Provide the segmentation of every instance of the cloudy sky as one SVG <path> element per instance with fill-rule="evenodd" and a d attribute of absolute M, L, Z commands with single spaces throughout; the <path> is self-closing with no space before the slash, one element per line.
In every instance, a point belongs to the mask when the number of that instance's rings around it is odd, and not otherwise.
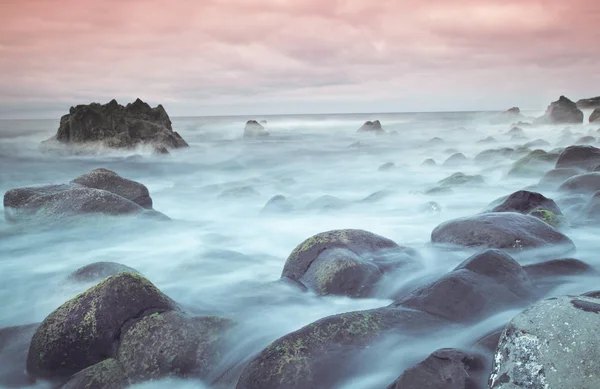
<path fill-rule="evenodd" d="M 194 115 L 481 110 L 505 109 L 516 104 L 525 109 L 542 109 L 562 93 L 574 99 L 600 95 L 600 0 L 89 0 L 0 0 L 0 117 L 54 117 L 75 103 L 106 102 L 115 97 L 121 104 L 138 97 L 153 104 L 163 103 L 172 116 Z"/>

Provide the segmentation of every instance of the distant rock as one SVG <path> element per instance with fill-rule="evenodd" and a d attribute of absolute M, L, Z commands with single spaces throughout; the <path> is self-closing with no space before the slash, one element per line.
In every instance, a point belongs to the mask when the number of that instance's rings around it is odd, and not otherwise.
<path fill-rule="evenodd" d="M 516 135 L 521 137 L 525 137 L 525 133 L 523 129 L 519 127 L 515 126 L 516 127 L 512 127 L 506 134 L 507 135 L 514 136 Z"/>
<path fill-rule="evenodd" d="M 545 186 L 555 186 L 560 184 L 567 179 L 580 173 L 580 170 L 573 168 L 558 168 L 549 171 L 542 177 L 539 184 Z"/>
<path fill-rule="evenodd" d="M 374 120 L 376 121 L 368 121 L 363 124 L 357 131 L 358 133 L 367 132 L 373 133 L 377 133 L 379 134 L 384 133 L 384 130 L 379 120 Z"/>
<path fill-rule="evenodd" d="M 232 199 L 251 198 L 255 198 L 261 195 L 251 186 L 242 186 L 240 187 L 236 187 L 224 190 L 218 197 L 220 199 Z"/>
<path fill-rule="evenodd" d="M 574 124 L 583 123 L 584 115 L 574 102 L 564 96 L 560 96 L 559 100 L 551 103 L 546 112 L 545 115 L 535 120 L 535 124 Z"/>
<path fill-rule="evenodd" d="M 427 142 L 428 144 L 429 145 L 440 145 L 444 144 L 444 140 L 438 137 L 435 137 L 431 139 Z"/>
<path fill-rule="evenodd" d="M 559 158 L 559 154 L 553 153 L 549 153 L 543 150 L 539 149 L 530 152 L 525 156 L 514 162 L 508 174 L 510 176 L 538 176 L 543 174 L 547 171 L 550 170 Z"/>
<path fill-rule="evenodd" d="M 589 122 L 592 123 L 596 122 L 600 122 L 600 108 L 596 108 L 592 113 L 589 118 Z"/>
<path fill-rule="evenodd" d="M 456 153 L 447 158 L 445 162 L 444 160 L 443 166 L 448 167 L 450 166 L 454 166 L 462 164 L 468 161 L 468 159 L 464 154 L 460 153 Z"/>
<path fill-rule="evenodd" d="M 510 148 L 502 148 L 500 149 L 491 149 L 485 150 L 481 152 L 475 156 L 474 161 L 478 163 L 495 163 L 499 160 L 510 158 L 514 154 L 514 149 Z"/>
<path fill-rule="evenodd" d="M 537 139 L 532 141 L 531 141 L 524 144 L 524 147 L 532 148 L 537 147 L 535 148 L 544 147 L 548 147 L 552 145 L 547 141 L 543 139 Z"/>
<path fill-rule="evenodd" d="M 600 108 L 600 96 L 598 97 L 591 98 L 585 99 L 581 99 L 577 101 L 577 107 L 581 109 L 593 109 Z"/>
<path fill-rule="evenodd" d="M 444 179 L 438 182 L 438 185 L 442 187 L 451 187 L 465 185 L 480 185 L 484 183 L 484 178 L 480 175 L 467 175 L 463 173 L 458 172 L 451 175 L 451 176 Z"/>
<path fill-rule="evenodd" d="M 497 142 L 496 139 L 491 136 L 490 136 L 486 138 L 478 141 L 475 143 L 480 144 L 486 144 L 493 143 Z"/>
<path fill-rule="evenodd" d="M 188 145 L 178 133 L 173 131 L 170 119 L 162 105 L 152 108 L 146 103 L 138 99 L 133 103 L 128 104 L 124 107 L 113 100 L 103 105 L 96 103 L 71 107 L 69 113 L 61 118 L 59 129 L 54 137 L 44 143 L 51 146 L 53 142 L 72 145 L 100 144 L 107 147 L 116 148 L 131 148 L 141 145 L 149 145 L 159 148 L 175 148 L 188 147 Z"/>
<path fill-rule="evenodd" d="M 395 163 L 391 162 L 389 162 L 382 165 L 378 168 L 378 171 L 389 171 L 395 169 L 396 167 Z"/>
<path fill-rule="evenodd" d="M 244 131 L 244 137 L 255 137 L 268 136 L 269 134 L 262 125 L 255 120 L 250 120 L 246 123 Z"/>
<path fill-rule="evenodd" d="M 420 165 L 425 167 L 426 166 L 430 167 L 431 166 L 435 166 L 437 165 L 434 159 L 428 158 L 430 159 L 427 159 Z"/>
<path fill-rule="evenodd" d="M 517 107 L 513 107 L 503 112 L 489 121 L 493 124 L 509 123 L 526 118 L 521 113 L 520 109 Z"/>
<path fill-rule="evenodd" d="M 283 213 L 292 211 L 294 209 L 294 205 L 283 195 L 276 195 L 269 200 L 262 209 L 262 213 L 268 213 L 272 214 L 277 213 Z"/>

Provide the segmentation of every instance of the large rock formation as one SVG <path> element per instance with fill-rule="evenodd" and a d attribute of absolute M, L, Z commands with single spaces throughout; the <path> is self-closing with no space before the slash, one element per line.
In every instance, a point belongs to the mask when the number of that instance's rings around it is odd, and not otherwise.
<path fill-rule="evenodd" d="M 71 107 L 69 113 L 61 118 L 60 124 L 57 134 L 48 141 L 57 141 L 64 144 L 81 145 L 95 143 L 114 148 L 130 148 L 142 145 L 148 145 L 158 149 L 187 147 L 188 145 L 178 133 L 173 131 L 170 119 L 162 105 L 152 108 L 146 103 L 138 99 L 134 102 L 122 107 L 115 99 L 104 105 L 96 103 Z"/>
<path fill-rule="evenodd" d="M 560 96 L 559 100 L 551 103 L 547 109 L 545 115 L 535 120 L 537 124 L 564 124 L 583 123 L 584 115 L 574 102 L 564 96 Z"/>
<path fill-rule="evenodd" d="M 592 113 L 589 118 L 589 122 L 592 123 L 596 122 L 600 122 L 600 108 L 596 108 Z"/>
<path fill-rule="evenodd" d="M 581 109 L 593 109 L 600 108 L 600 96 L 596 97 L 584 99 L 581 99 L 577 101 L 577 107 Z"/>

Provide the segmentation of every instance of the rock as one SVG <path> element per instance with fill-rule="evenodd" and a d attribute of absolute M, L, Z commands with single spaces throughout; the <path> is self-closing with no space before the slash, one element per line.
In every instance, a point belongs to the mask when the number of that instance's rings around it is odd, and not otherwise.
<path fill-rule="evenodd" d="M 499 250 L 487 250 L 469 258 L 458 266 L 454 270 L 429 284 L 419 288 L 400 301 L 395 305 L 422 311 L 455 322 L 468 324 L 481 320 L 491 314 L 510 307 L 524 306 L 536 297 L 534 287 L 529 277 L 523 268 L 509 255 Z"/>
<path fill-rule="evenodd" d="M 581 174 L 571 177 L 561 184 L 558 190 L 562 192 L 573 194 L 592 194 L 600 190 L 600 172 L 594 172 L 590 173 Z"/>
<path fill-rule="evenodd" d="M 358 141 L 355 142 L 348 146 L 348 148 L 358 148 L 356 149 L 364 148 L 365 146 L 362 142 Z"/>
<path fill-rule="evenodd" d="M 542 171 L 549 170 L 555 163 L 559 157 L 559 155 L 554 153 L 549 153 L 541 149 L 539 150 L 535 150 L 530 152 L 525 156 L 516 161 L 512 166 L 510 171 L 508 173 L 509 176 L 527 176 L 538 175 Z"/>
<path fill-rule="evenodd" d="M 249 198 L 258 197 L 261 195 L 251 186 L 240 186 L 242 187 L 237 187 L 224 190 L 218 197 L 220 199 L 232 199 Z"/>
<path fill-rule="evenodd" d="M 578 275 L 595 274 L 596 272 L 591 266 L 580 260 L 571 258 L 564 259 L 556 259 L 528 265 L 523 267 L 532 280 L 537 283 L 537 282 L 551 278 Z"/>
<path fill-rule="evenodd" d="M 283 213 L 292 211 L 294 208 L 293 204 L 283 195 L 276 195 L 269 200 L 265 205 L 262 210 L 263 213 Z"/>
<path fill-rule="evenodd" d="M 130 381 L 127 377 L 120 363 L 114 359 L 106 359 L 79 372 L 72 376 L 60 389 L 124 389 L 129 387 Z"/>
<path fill-rule="evenodd" d="M 459 152 L 457 150 L 453 148 L 450 148 L 443 151 L 443 152 L 447 154 L 455 154 Z"/>
<path fill-rule="evenodd" d="M 381 278 L 385 270 L 415 263 L 415 254 L 412 250 L 399 246 L 391 240 L 363 230 L 335 230 L 318 234 L 306 240 L 296 247 L 287 259 L 281 277 L 288 278 L 300 282 L 320 295 L 345 295 L 353 297 L 365 297 L 370 295 L 374 286 Z"/>
<path fill-rule="evenodd" d="M 162 146 L 156 146 L 154 149 L 153 154 L 156 155 L 169 155 L 170 153 L 166 147 Z"/>
<path fill-rule="evenodd" d="M 433 196 L 453 193 L 453 190 L 449 187 L 441 187 L 437 186 L 439 187 L 434 187 L 427 190 L 425 192 L 426 195 L 433 195 Z"/>
<path fill-rule="evenodd" d="M 508 123 L 515 122 L 513 121 L 523 119 L 525 118 L 521 113 L 520 109 L 517 107 L 513 107 L 503 112 L 490 120 L 491 124 L 495 124 Z"/>
<path fill-rule="evenodd" d="M 575 144 L 578 145 L 583 145 L 592 144 L 596 143 L 596 139 L 592 136 L 584 136 L 575 141 Z"/>
<path fill-rule="evenodd" d="M 443 223 L 434 229 L 431 239 L 434 244 L 441 244 L 468 247 L 490 248 L 520 250 L 550 246 L 558 246 L 554 249 L 563 252 L 574 250 L 574 244 L 569 238 L 548 224 L 532 216 L 515 213 L 485 213 L 478 215 L 451 220 Z"/>
<path fill-rule="evenodd" d="M 96 262 L 80 268 L 68 276 L 68 281 L 75 282 L 95 282 L 100 281 L 110 276 L 123 272 L 136 274 L 140 274 L 138 271 L 128 266 L 114 262 Z"/>
<path fill-rule="evenodd" d="M 243 136 L 246 137 L 256 137 L 269 136 L 269 132 L 265 130 L 265 128 L 259 123 L 255 120 L 250 120 L 246 123 Z"/>
<path fill-rule="evenodd" d="M 480 185 L 484 183 L 483 177 L 479 175 L 475 175 L 471 176 L 460 173 L 455 173 L 450 176 L 438 182 L 437 184 L 442 187 L 452 187 L 464 185 Z"/>
<path fill-rule="evenodd" d="M 493 207 L 489 212 L 515 212 L 536 217 L 553 226 L 558 226 L 561 222 L 562 212 L 553 200 L 547 198 L 539 193 L 522 190 L 514 193 L 502 199 L 501 203 Z"/>
<path fill-rule="evenodd" d="M 395 163 L 391 162 L 389 162 L 382 165 L 378 168 L 378 171 L 389 171 L 395 169 L 396 167 Z"/>
<path fill-rule="evenodd" d="M 61 118 L 59 128 L 56 135 L 49 142 L 56 141 L 66 144 L 79 145 L 90 143 L 100 143 L 105 146 L 113 148 L 130 148 L 140 145 L 150 145 L 158 147 L 173 148 L 189 147 L 188 145 L 178 133 L 173 131 L 170 119 L 162 105 L 152 108 L 147 104 L 139 99 L 123 107 L 114 100 L 104 105 L 94 103 L 87 105 L 79 105 L 71 108 L 69 113 Z"/>
<path fill-rule="evenodd" d="M 372 310 L 345 313 L 325 318 L 304 327 L 275 341 L 256 356 L 244 369 L 235 389 L 312 389 L 336 387 L 336 383 L 342 379 L 349 373 L 350 363 L 365 348 L 375 344 L 389 334 L 396 333 L 405 336 L 418 336 L 449 325 L 446 321 L 418 311 L 400 308 L 381 308 Z"/>
<path fill-rule="evenodd" d="M 78 185 L 50 185 L 44 186 L 18 188 L 7 191 L 4 196 L 5 217 L 10 222 L 33 221 L 57 221 L 69 217 L 94 214 L 113 215 L 140 215 L 146 210 L 136 203 L 110 192 L 103 190 L 89 188 Z"/>
<path fill-rule="evenodd" d="M 334 196 L 325 195 L 316 199 L 307 205 L 307 209 L 311 210 L 328 211 L 335 210 L 339 210 L 347 207 L 351 205 L 348 201 L 343 200 Z"/>
<path fill-rule="evenodd" d="M 495 143 L 497 142 L 496 139 L 490 136 L 486 138 L 478 141 L 475 143 L 480 144 L 484 144 Z"/>
<path fill-rule="evenodd" d="M 488 386 L 493 389 L 526 388 L 600 388 L 600 376 L 597 372 L 597 366 L 594 361 L 600 360 L 600 338 L 598 331 L 600 324 L 600 299 L 580 296 L 578 297 L 564 296 L 539 302 L 514 318 L 505 329 L 494 357 L 494 363 Z"/>
<path fill-rule="evenodd" d="M 431 138 L 427 143 L 432 146 L 439 145 L 440 145 L 444 144 L 444 140 L 438 137 L 433 137 L 435 138 Z"/>
<path fill-rule="evenodd" d="M 572 168 L 558 168 L 549 171 L 540 180 L 539 184 L 543 186 L 557 186 L 563 182 L 567 179 L 576 175 L 580 173 L 579 169 Z"/>
<path fill-rule="evenodd" d="M 386 190 L 382 190 L 373 193 L 363 199 L 359 200 L 358 203 L 375 203 L 383 199 L 388 197 L 394 193 L 391 191 Z"/>
<path fill-rule="evenodd" d="M 427 159 L 420 165 L 425 167 L 430 166 L 436 166 L 436 164 L 435 160 L 431 159 Z"/>
<path fill-rule="evenodd" d="M 501 149 L 495 149 L 497 150 L 491 149 L 485 150 L 481 152 L 475 156 L 474 161 L 478 163 L 495 163 L 497 160 L 509 158 L 513 155 L 514 150 L 510 148 L 503 148 Z"/>
<path fill-rule="evenodd" d="M 583 207 L 580 212 L 575 224 L 578 225 L 587 225 L 591 224 L 595 225 L 600 224 L 600 191 L 594 193 Z"/>
<path fill-rule="evenodd" d="M 474 389 L 484 387 L 480 384 L 485 383 L 487 374 L 485 368 L 485 362 L 482 356 L 468 353 L 455 349 L 441 349 L 434 352 L 426 359 L 415 366 L 408 369 L 392 384 L 386 389 Z"/>
<path fill-rule="evenodd" d="M 86 174 L 80 176 L 71 181 L 71 183 L 78 184 L 89 188 L 105 190 L 127 199 L 147 209 L 152 209 L 153 203 L 147 187 L 142 184 L 122 177 L 110 170 L 101 168 L 97 168 Z"/>
<path fill-rule="evenodd" d="M 589 118 L 589 122 L 591 123 L 600 122 L 600 108 L 596 108 L 592 113 Z"/>
<path fill-rule="evenodd" d="M 550 147 L 551 145 L 549 142 L 543 139 L 536 139 L 536 140 L 525 143 L 524 146 L 528 148 L 541 147 Z"/>
<path fill-rule="evenodd" d="M 489 353 L 491 357 L 495 351 L 497 347 L 504 328 L 493 332 L 489 334 L 478 340 L 474 346 L 474 349 L 484 351 L 487 357 Z"/>
<path fill-rule="evenodd" d="M 564 96 L 560 96 L 559 100 L 551 103 L 546 111 L 545 115 L 535 120 L 534 124 L 572 124 L 583 123 L 584 114 L 577 106 L 574 102 Z"/>
<path fill-rule="evenodd" d="M 134 381 L 143 381 L 163 378 L 170 376 L 206 378 L 210 370 L 218 361 L 223 332 L 231 327 L 231 321 L 215 317 L 189 317 L 179 312 L 169 311 L 162 313 L 156 313 L 146 316 L 121 332 L 121 340 L 117 355 L 127 377 L 134 377 Z"/>
<path fill-rule="evenodd" d="M 2 328 L 0 330 L 0 387 L 13 388 L 22 388 L 33 384 L 34 380 L 25 372 L 27 355 L 30 343 L 33 336 L 39 325 L 39 323 Z"/>
<path fill-rule="evenodd" d="M 593 97 L 595 98 L 582 99 L 578 100 L 577 103 L 578 108 L 583 109 L 593 109 L 600 108 L 600 97 Z"/>
<path fill-rule="evenodd" d="M 525 137 L 525 133 L 523 129 L 515 126 L 516 127 L 512 127 L 506 134 L 507 135 L 514 136 Z"/>
<path fill-rule="evenodd" d="M 27 370 L 34 378 L 55 379 L 65 378 L 114 355 L 123 324 L 132 319 L 139 319 L 148 314 L 178 309 L 177 305 L 146 279 L 136 274 L 128 273 L 120 273 L 108 278 L 62 305 L 49 315 L 42 323 L 33 336 L 27 359 Z"/>
<path fill-rule="evenodd" d="M 560 155 L 556 163 L 556 168 L 577 168 L 585 170 L 589 170 L 600 164 L 600 149 L 592 146 L 586 146 L 580 145 L 578 146 L 571 146 L 566 148 Z"/>
<path fill-rule="evenodd" d="M 382 134 L 384 131 L 381 124 L 379 120 L 374 120 L 376 121 L 368 121 L 363 124 L 357 131 L 359 133 L 366 132 Z"/>
<path fill-rule="evenodd" d="M 445 161 L 444 160 L 443 166 L 454 166 L 462 164 L 468 161 L 468 159 L 464 154 L 460 153 L 456 153 L 452 155 Z"/>

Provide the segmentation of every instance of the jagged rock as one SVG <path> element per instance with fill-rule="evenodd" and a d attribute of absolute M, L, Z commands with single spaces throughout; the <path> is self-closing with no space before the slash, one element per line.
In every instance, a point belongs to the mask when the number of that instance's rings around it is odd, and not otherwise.
<path fill-rule="evenodd" d="M 561 221 L 562 213 L 560 209 L 552 199 L 548 199 L 540 193 L 521 190 L 498 200 L 490 205 L 491 208 L 489 212 L 515 212 L 536 217 L 553 226 L 558 226 Z"/>
<path fill-rule="evenodd" d="M 80 268 L 69 275 L 67 279 L 73 282 L 91 282 L 100 281 L 110 276 L 123 272 L 138 274 L 140 273 L 138 271 L 128 266 L 114 262 L 96 262 Z"/>
<path fill-rule="evenodd" d="M 554 246 L 555 251 L 568 252 L 574 249 L 574 244 L 569 238 L 548 224 L 532 216 L 515 213 L 485 213 L 478 215 L 451 220 L 444 223 L 434 229 L 431 239 L 434 244 L 441 244 L 468 247 L 491 248 L 519 250 L 549 246 Z"/>
<path fill-rule="evenodd" d="M 556 168 L 577 168 L 585 170 L 591 170 L 600 163 L 600 149 L 592 146 L 577 145 L 568 147 L 561 153 L 556 163 Z"/>
<path fill-rule="evenodd" d="M 583 109 L 593 109 L 600 108 L 600 96 L 598 97 L 591 98 L 585 99 L 581 99 L 577 101 L 577 104 L 578 108 Z"/>
<path fill-rule="evenodd" d="M 374 120 L 376 121 L 368 121 L 363 124 L 357 131 L 358 133 L 365 132 L 377 133 L 379 134 L 384 133 L 384 130 L 379 120 Z"/>
<path fill-rule="evenodd" d="M 13 388 L 22 388 L 33 384 L 34 380 L 25 372 L 26 360 L 30 342 L 40 323 L 34 323 L 32 324 L 2 328 L 0 330 L 0 387 Z"/>
<path fill-rule="evenodd" d="M 259 123 L 255 120 L 250 120 L 245 124 L 244 135 L 242 136 L 246 137 L 269 136 L 269 132 L 265 130 L 265 128 Z"/>
<path fill-rule="evenodd" d="M 534 388 L 600 388 L 600 376 L 597 372 L 597 367 L 594 361 L 600 360 L 600 337 L 598 330 L 600 323 L 600 299 L 581 296 L 564 296 L 549 299 L 536 304 L 514 318 L 505 329 L 495 354 L 493 368 L 489 380 L 489 387 L 493 389 Z"/>
<path fill-rule="evenodd" d="M 580 174 L 567 179 L 559 188 L 559 191 L 568 193 L 573 194 L 592 194 L 600 190 L 600 172 L 594 172 L 590 173 Z"/>
<path fill-rule="evenodd" d="M 596 122 L 600 122 L 600 108 L 596 108 L 592 113 L 589 118 L 589 122 L 592 123 Z"/>
<path fill-rule="evenodd" d="M 188 145 L 178 133 L 173 131 L 170 119 L 162 105 L 152 108 L 147 104 L 139 99 L 123 107 L 114 100 L 104 105 L 94 103 L 87 105 L 80 105 L 70 108 L 70 112 L 61 118 L 60 125 L 56 135 L 47 142 L 57 141 L 64 144 L 81 145 L 89 143 L 99 143 L 105 146 L 115 148 L 130 148 L 140 145 L 152 145 L 157 147 L 174 148 L 188 147 Z"/>
<path fill-rule="evenodd" d="M 560 124 L 583 123 L 584 115 L 574 102 L 564 96 L 560 96 L 559 100 L 551 103 L 548 108 L 544 116 L 536 119 L 535 124 Z"/>
<path fill-rule="evenodd" d="M 445 161 L 444 160 L 443 166 L 449 167 L 450 166 L 454 166 L 462 164 L 468 161 L 468 159 L 464 154 L 460 153 L 456 153 L 452 155 Z"/>

